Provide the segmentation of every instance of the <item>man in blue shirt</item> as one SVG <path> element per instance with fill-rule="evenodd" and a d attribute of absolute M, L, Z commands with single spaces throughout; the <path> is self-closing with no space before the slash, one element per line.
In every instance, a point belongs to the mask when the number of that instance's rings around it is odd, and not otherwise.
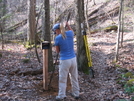
<path fill-rule="evenodd" d="M 60 101 L 65 98 L 66 98 L 66 92 L 67 80 L 68 74 L 69 74 L 71 82 L 72 87 L 72 91 L 71 95 L 76 99 L 80 98 L 79 97 L 79 88 L 78 77 L 78 73 L 76 57 L 74 49 L 74 43 L 73 41 L 74 33 L 72 29 L 67 22 L 66 25 L 69 30 L 67 31 L 65 31 L 65 28 L 64 28 L 62 23 L 58 23 L 53 26 L 53 29 L 52 29 L 57 36 L 56 35 L 55 42 L 56 52 L 59 53 L 60 57 L 59 74 L 59 89 L 58 96 L 56 96 L 56 100 L 59 101 Z"/>

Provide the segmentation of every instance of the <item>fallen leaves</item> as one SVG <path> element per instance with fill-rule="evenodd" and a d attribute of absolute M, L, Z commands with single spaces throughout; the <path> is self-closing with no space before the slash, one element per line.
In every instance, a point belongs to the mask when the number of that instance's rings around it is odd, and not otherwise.
<path fill-rule="evenodd" d="M 113 64 L 114 52 L 113 50 L 114 44 L 110 42 L 114 42 L 115 38 L 115 34 L 112 34 L 112 38 L 109 34 L 99 35 L 95 34 L 91 37 L 95 38 L 92 41 L 93 44 L 97 44 L 90 47 L 93 64 L 93 68 L 95 72 L 95 78 L 91 78 L 90 76 L 83 73 L 79 71 L 79 83 L 80 87 L 81 97 L 78 101 L 112 101 L 120 99 L 128 99 L 132 98 L 128 95 L 124 93 L 124 89 L 121 85 L 117 84 L 118 75 L 124 71 L 126 71 L 133 70 L 134 66 L 133 61 L 134 63 L 134 57 L 133 50 L 131 50 L 133 46 L 133 44 L 125 42 L 124 43 L 125 47 L 120 50 L 120 57 L 118 62 Z M 43 77 L 42 76 L 42 63 L 38 63 L 38 62 L 34 54 L 35 54 L 33 50 L 26 50 L 23 46 L 16 44 L 8 44 L 4 51 L 0 50 L 2 57 L 0 57 L 0 82 L 0 99 L 4 101 L 9 100 L 18 100 L 22 101 L 29 100 L 27 101 L 34 100 L 32 101 L 38 100 L 42 101 L 47 100 L 54 101 L 56 94 L 57 96 L 58 90 L 58 67 L 56 67 L 54 78 L 52 82 L 52 86 L 50 90 L 48 91 L 43 91 L 42 82 Z M 76 101 L 70 96 L 71 90 L 71 86 L 69 81 L 68 80 L 67 97 L 66 101 Z M 29 60 L 31 61 L 27 63 L 23 63 L 22 60 L 27 58 L 27 55 Z M 40 55 L 40 58 L 42 58 L 42 50 L 38 48 L 38 51 Z M 119 68 L 126 68 L 125 70 L 117 69 Z M 55 52 L 53 52 L 54 60 L 55 58 Z M 49 76 L 52 75 L 50 71 Z M 116 66 L 118 65 L 119 67 Z"/>

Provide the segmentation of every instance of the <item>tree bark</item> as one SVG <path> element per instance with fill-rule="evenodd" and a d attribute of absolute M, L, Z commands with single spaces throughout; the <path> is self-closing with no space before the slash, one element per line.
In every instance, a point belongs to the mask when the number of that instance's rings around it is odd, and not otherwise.
<path fill-rule="evenodd" d="M 43 13 L 42 22 L 43 22 L 42 26 L 42 30 L 44 41 L 49 41 L 50 45 L 50 47 L 48 51 L 48 71 L 52 71 L 53 69 L 53 64 L 52 51 L 51 39 L 50 30 L 50 10 L 49 6 L 50 8 L 49 0 L 44 0 L 44 7 L 43 11 L 44 9 Z"/>
<path fill-rule="evenodd" d="M 84 7 L 83 3 L 84 5 L 84 0 L 76 0 L 76 12 L 75 10 L 76 16 L 76 30 L 77 44 L 77 57 L 78 69 L 84 72 L 85 73 L 89 73 L 88 61 L 87 60 L 86 51 L 83 38 L 81 31 L 82 31 L 81 26 L 81 25 L 84 21 L 84 9 L 83 5 Z"/>
<path fill-rule="evenodd" d="M 0 17 L 1 17 L 5 16 L 6 12 L 6 8 L 7 0 L 1 0 L 0 3 Z M 4 39 L 3 32 L 5 28 L 5 23 L 6 19 L 2 19 L 0 23 L 0 31 L 2 43 L 2 49 L 4 49 Z"/>
<path fill-rule="evenodd" d="M 87 0 L 86 9 L 85 16 L 87 27 L 89 35 L 91 36 L 91 32 L 88 21 L 88 0 Z"/>
<path fill-rule="evenodd" d="M 120 0 L 120 8 L 119 13 L 119 17 L 118 21 L 119 19 L 118 24 L 118 30 L 117 37 L 116 48 L 115 61 L 118 61 L 119 52 L 119 48 L 120 38 L 121 24 L 121 17 L 122 5 L 122 0 Z"/>
<path fill-rule="evenodd" d="M 123 40 L 124 28 L 124 0 L 122 0 L 122 6 L 121 4 L 122 8 L 121 21 L 121 47 L 123 47 Z"/>
<path fill-rule="evenodd" d="M 36 10 L 35 12 L 36 6 L 36 0 L 28 0 L 28 32 L 27 39 L 29 42 L 29 44 L 33 44 L 35 41 L 35 28 L 36 24 L 35 26 L 36 18 Z"/>

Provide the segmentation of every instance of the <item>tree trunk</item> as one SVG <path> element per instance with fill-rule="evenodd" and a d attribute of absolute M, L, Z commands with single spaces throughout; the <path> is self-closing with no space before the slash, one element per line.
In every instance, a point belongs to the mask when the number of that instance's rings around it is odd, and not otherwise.
<path fill-rule="evenodd" d="M 119 48 L 120 38 L 121 24 L 121 17 L 122 5 L 122 0 L 120 0 L 120 5 L 119 16 L 118 27 L 117 40 L 116 44 L 116 48 L 115 61 L 118 61 L 119 52 Z"/>
<path fill-rule="evenodd" d="M 4 48 L 4 43 L 3 32 L 3 28 L 1 22 L 0 24 L 0 32 L 1 36 L 2 46 L 1 45 L 3 51 Z"/>
<path fill-rule="evenodd" d="M 91 32 L 88 21 L 88 0 L 87 0 L 86 9 L 85 16 L 87 27 L 89 35 L 91 36 Z"/>
<path fill-rule="evenodd" d="M 84 4 L 84 0 L 76 0 L 76 12 L 75 10 L 76 16 L 76 29 L 77 43 L 77 55 L 78 69 L 83 71 L 85 73 L 89 73 L 88 61 L 87 60 L 86 51 L 83 38 L 81 31 L 82 31 L 81 26 L 81 25 L 84 21 L 84 6 L 83 8 Z"/>
<path fill-rule="evenodd" d="M 5 17 L 6 12 L 6 8 L 7 0 L 1 0 L 0 3 L 0 17 L 1 19 L 4 15 Z M 2 43 L 2 49 L 4 49 L 4 39 L 3 32 L 5 28 L 5 23 L 6 19 L 2 19 L 0 23 L 0 31 Z"/>
<path fill-rule="evenodd" d="M 92 5 L 96 5 L 95 0 L 93 0 L 93 2 L 94 4 Z"/>
<path fill-rule="evenodd" d="M 121 21 L 121 47 L 123 47 L 123 40 L 124 28 L 124 0 L 122 0 L 122 6 L 121 4 L 122 8 Z"/>
<path fill-rule="evenodd" d="M 35 12 L 36 6 L 36 0 L 28 0 L 28 32 L 27 39 L 29 42 L 29 44 L 33 44 L 35 41 L 34 42 L 35 38 L 35 28 L 36 24 L 35 26 L 36 18 L 36 10 Z"/>
<path fill-rule="evenodd" d="M 50 47 L 48 51 L 48 71 L 52 71 L 53 69 L 53 64 L 52 51 L 51 39 L 50 30 L 50 10 L 49 6 L 50 8 L 49 0 L 44 0 L 44 10 L 42 20 L 43 24 L 42 25 L 42 29 L 44 41 L 49 41 L 50 45 Z"/>

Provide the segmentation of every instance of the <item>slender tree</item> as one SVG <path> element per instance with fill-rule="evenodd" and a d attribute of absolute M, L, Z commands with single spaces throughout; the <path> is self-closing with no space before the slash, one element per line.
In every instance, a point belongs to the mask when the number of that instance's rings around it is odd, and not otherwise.
<path fill-rule="evenodd" d="M 0 0 L 0 18 L 2 18 L 3 17 L 3 19 L 0 19 L 0 31 L 2 43 L 2 49 L 4 49 L 4 40 L 3 31 L 5 28 L 5 23 L 6 19 L 4 17 L 6 15 L 6 8 L 7 0 Z"/>
<path fill-rule="evenodd" d="M 35 44 L 35 52 L 39 63 L 40 63 L 40 59 L 37 51 L 37 43 L 39 40 L 37 39 L 39 39 L 37 35 L 37 30 L 38 20 L 40 15 L 40 11 L 37 18 L 37 21 L 36 18 L 36 0 L 28 0 L 28 28 L 27 39 L 30 45 L 33 44 Z"/>
<path fill-rule="evenodd" d="M 86 6 L 85 17 L 88 30 L 89 35 L 91 36 L 91 32 L 88 21 L 88 1 L 90 0 L 87 0 Z"/>
<path fill-rule="evenodd" d="M 122 0 L 122 5 L 121 3 L 122 8 L 121 19 L 121 47 L 123 47 L 123 40 L 124 28 L 124 0 Z"/>
<path fill-rule="evenodd" d="M 134 1 L 131 1 L 131 6 L 130 4 L 131 9 L 130 7 L 131 13 L 132 14 L 134 14 L 134 8 L 133 4 L 134 6 Z M 132 15 L 132 20 L 133 24 L 132 27 L 133 25 L 133 37 L 134 35 L 134 17 Z"/>
<path fill-rule="evenodd" d="M 118 24 L 118 28 L 117 37 L 116 48 L 115 61 L 118 61 L 119 52 L 119 48 L 120 38 L 121 24 L 121 17 L 122 5 L 122 1 L 124 0 L 120 0 L 120 8 L 119 13 Z"/>
<path fill-rule="evenodd" d="M 44 0 L 44 4 L 43 2 L 44 6 L 43 11 L 42 23 L 43 21 L 42 25 L 42 29 L 44 41 L 49 41 L 50 45 L 49 51 L 48 54 L 48 67 L 50 68 L 48 68 L 50 72 L 53 68 L 53 64 L 52 51 L 51 39 L 50 30 L 50 1 L 48 0 Z"/>
<path fill-rule="evenodd" d="M 27 39 L 31 45 L 32 44 L 35 42 L 35 31 L 36 23 L 35 25 L 36 19 L 36 10 L 35 12 L 36 6 L 36 0 L 28 0 L 28 28 Z"/>

